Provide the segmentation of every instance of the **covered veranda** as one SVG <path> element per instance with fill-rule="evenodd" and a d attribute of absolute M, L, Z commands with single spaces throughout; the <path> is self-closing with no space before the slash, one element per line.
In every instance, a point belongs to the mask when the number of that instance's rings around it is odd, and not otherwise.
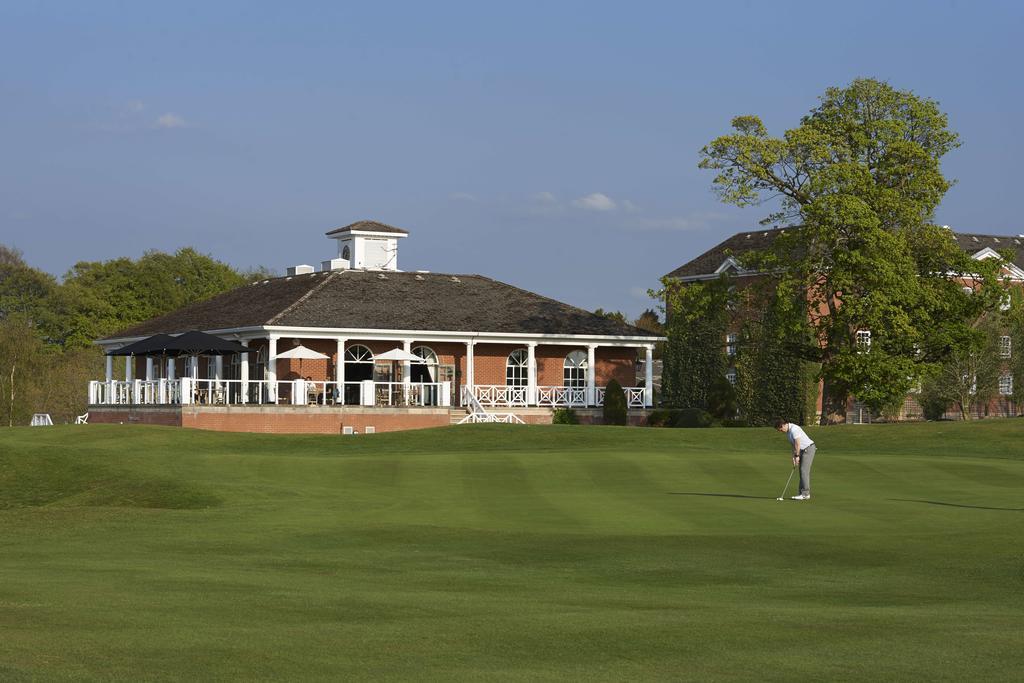
<path fill-rule="evenodd" d="M 472 406 L 487 408 L 585 408 L 603 405 L 606 381 L 615 377 L 623 386 L 629 408 L 638 409 L 652 407 L 652 345 L 650 338 L 630 340 L 541 335 L 530 336 L 443 334 L 413 336 L 401 333 L 373 334 L 366 331 L 340 331 L 329 335 L 323 330 L 261 329 L 209 335 L 236 346 L 218 351 L 212 348 L 171 352 L 167 334 L 129 342 L 108 350 L 106 378 L 89 383 L 90 405 L 202 405 L 353 406 L 398 408 Z M 125 355 L 124 378 L 114 379 L 114 357 Z M 642 366 L 643 381 L 636 382 L 637 366 Z"/>

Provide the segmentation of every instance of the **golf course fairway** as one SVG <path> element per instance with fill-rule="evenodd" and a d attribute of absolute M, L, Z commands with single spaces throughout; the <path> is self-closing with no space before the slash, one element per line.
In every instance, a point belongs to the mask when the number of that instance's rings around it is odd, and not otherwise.
<path fill-rule="evenodd" d="M 817 444 L 810 502 L 776 501 L 790 471 L 789 441 L 771 429 L 695 429 L 482 425 L 356 437 L 228 434 L 142 426 L 80 426 L 0 429 L 0 681 L 324 680 L 841 680 L 1020 681 L 1024 667 L 1024 419 L 981 422 L 806 428 Z"/>

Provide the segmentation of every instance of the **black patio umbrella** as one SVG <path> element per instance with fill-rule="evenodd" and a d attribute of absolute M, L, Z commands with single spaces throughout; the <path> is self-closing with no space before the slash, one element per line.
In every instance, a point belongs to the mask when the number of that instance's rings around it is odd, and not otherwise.
<path fill-rule="evenodd" d="M 157 351 L 170 356 L 193 355 L 226 355 L 250 352 L 249 348 L 233 341 L 200 331 L 190 331 L 176 337 L 172 337 Z"/>
<path fill-rule="evenodd" d="M 175 339 L 171 335 L 160 333 L 150 337 L 142 339 L 117 349 L 107 352 L 107 356 L 161 355 L 167 343 Z"/>

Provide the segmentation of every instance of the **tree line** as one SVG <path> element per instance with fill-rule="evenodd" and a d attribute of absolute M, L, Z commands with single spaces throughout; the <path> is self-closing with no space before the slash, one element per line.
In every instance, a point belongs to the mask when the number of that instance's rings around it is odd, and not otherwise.
<path fill-rule="evenodd" d="M 104 376 L 103 352 L 92 342 L 130 326 L 271 274 L 264 267 L 241 271 L 188 247 L 171 254 L 151 250 L 138 259 L 123 258 L 77 263 L 60 279 L 28 264 L 18 250 L 0 244 L 0 420 L 9 425 L 27 424 L 33 413 L 48 412 L 56 423 L 67 422 L 86 411 L 86 382 Z"/>

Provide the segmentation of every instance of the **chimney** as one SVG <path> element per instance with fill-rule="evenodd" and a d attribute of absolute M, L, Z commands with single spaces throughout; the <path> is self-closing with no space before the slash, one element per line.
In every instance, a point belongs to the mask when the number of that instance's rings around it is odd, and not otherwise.
<path fill-rule="evenodd" d="M 313 273 L 315 269 L 313 266 L 307 265 L 298 265 L 296 266 L 288 267 L 286 271 L 288 276 L 293 276 Z"/>

